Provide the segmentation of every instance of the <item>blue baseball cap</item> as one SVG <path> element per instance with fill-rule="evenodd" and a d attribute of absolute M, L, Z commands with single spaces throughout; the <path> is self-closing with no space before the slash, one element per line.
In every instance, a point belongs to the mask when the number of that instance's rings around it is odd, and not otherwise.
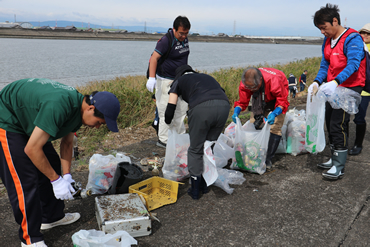
<path fill-rule="evenodd" d="M 101 91 L 103 92 L 97 92 L 94 96 L 90 96 L 90 98 L 91 104 L 95 106 L 97 110 L 101 112 L 104 116 L 104 119 L 109 130 L 113 132 L 118 132 L 117 119 L 118 116 L 120 112 L 120 106 L 119 101 L 115 95 L 111 93 L 106 91 Z"/>

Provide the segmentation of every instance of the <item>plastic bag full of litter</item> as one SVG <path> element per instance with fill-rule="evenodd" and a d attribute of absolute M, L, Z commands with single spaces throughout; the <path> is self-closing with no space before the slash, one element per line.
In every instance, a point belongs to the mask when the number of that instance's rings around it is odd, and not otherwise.
<path fill-rule="evenodd" d="M 358 107 L 361 101 L 361 95 L 353 90 L 345 87 L 338 86 L 332 95 L 327 97 L 327 100 L 334 109 L 342 109 L 346 112 L 352 115 L 358 113 Z"/>

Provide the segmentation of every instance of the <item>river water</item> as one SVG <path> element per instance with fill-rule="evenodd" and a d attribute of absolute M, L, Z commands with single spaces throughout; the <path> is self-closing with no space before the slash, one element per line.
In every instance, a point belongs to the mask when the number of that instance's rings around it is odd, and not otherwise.
<path fill-rule="evenodd" d="M 90 81 L 111 79 L 117 76 L 138 75 L 145 75 L 150 55 L 155 48 L 156 42 L 150 41 L 107 41 L 85 40 L 60 40 L 38 39 L 14 39 L 0 38 L 0 89 L 12 81 L 25 78 L 49 78 L 71 86 L 81 85 Z M 283 64 L 308 57 L 316 57 L 321 56 L 321 45 L 256 44 L 236 43 L 218 43 L 190 42 L 190 48 L 189 65 L 198 70 L 210 72 L 221 68 L 238 67 L 268 63 L 269 64 Z"/>

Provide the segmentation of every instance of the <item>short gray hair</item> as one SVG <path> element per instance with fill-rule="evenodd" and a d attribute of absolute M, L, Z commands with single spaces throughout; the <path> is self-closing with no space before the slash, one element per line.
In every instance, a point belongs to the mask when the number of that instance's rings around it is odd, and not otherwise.
<path fill-rule="evenodd" d="M 246 81 L 251 82 L 253 82 L 255 86 L 258 86 L 260 82 L 262 75 L 261 71 L 257 68 L 253 67 L 248 67 L 248 68 L 244 70 L 242 76 L 242 81 L 244 85 Z"/>

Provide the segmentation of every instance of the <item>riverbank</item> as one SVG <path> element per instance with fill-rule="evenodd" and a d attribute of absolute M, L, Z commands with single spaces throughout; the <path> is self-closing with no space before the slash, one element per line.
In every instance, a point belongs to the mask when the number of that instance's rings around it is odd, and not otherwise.
<path fill-rule="evenodd" d="M 164 34 L 135 33 L 104 32 L 97 32 L 62 30 L 25 29 L 20 29 L 0 28 L 0 38 L 13 38 L 36 39 L 61 39 L 84 40 L 115 40 L 120 41 L 124 40 L 129 41 L 158 41 Z M 222 36 L 206 36 L 202 35 L 196 36 L 190 35 L 188 40 L 195 42 L 219 42 L 242 43 L 254 43 L 297 44 L 322 44 L 323 39 L 308 39 L 302 38 L 288 39 L 283 37 L 275 38 L 248 38 L 241 36 L 236 37 Z"/>

